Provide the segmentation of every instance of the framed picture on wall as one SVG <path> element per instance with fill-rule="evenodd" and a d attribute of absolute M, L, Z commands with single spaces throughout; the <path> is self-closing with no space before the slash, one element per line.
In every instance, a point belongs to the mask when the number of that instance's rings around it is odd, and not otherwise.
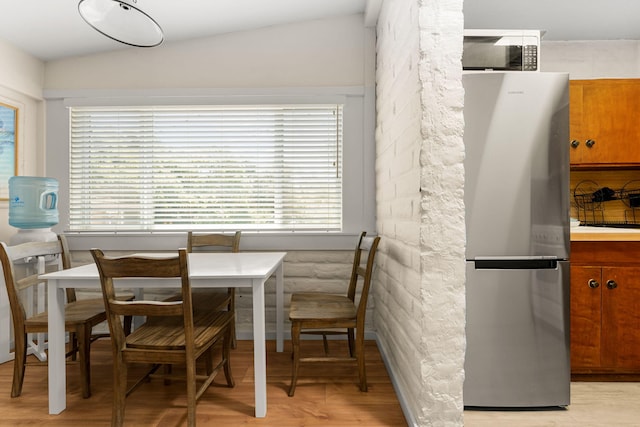
<path fill-rule="evenodd" d="M 0 200 L 8 200 L 9 196 L 8 183 L 9 178 L 17 174 L 17 156 L 18 150 L 17 146 L 18 142 L 17 138 L 18 134 L 18 108 L 4 103 L 0 101 Z"/>

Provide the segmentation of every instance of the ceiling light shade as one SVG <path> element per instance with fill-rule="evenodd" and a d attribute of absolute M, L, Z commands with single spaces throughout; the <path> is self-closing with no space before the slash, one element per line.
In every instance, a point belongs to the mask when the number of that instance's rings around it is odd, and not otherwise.
<path fill-rule="evenodd" d="M 86 22 L 97 31 L 112 39 L 125 44 L 138 47 L 155 47 L 163 42 L 163 31 L 157 22 L 150 16 L 136 6 L 137 0 L 80 0 L 78 7 L 79 13 Z"/>

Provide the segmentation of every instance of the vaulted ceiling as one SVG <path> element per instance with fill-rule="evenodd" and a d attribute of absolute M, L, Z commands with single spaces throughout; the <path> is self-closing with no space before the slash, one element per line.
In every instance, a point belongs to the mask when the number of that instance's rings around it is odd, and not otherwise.
<path fill-rule="evenodd" d="M 375 22 L 375 14 L 382 0 L 135 0 L 137 5 L 155 19 L 163 27 L 166 43 L 295 22 L 362 13 L 370 24 Z M 465 28 L 536 29 L 546 30 L 545 40 L 591 40 L 640 39 L 640 1 L 634 0 L 464 0 Z M 47 60 L 126 48 L 127 46 L 111 40 L 92 29 L 79 16 L 77 5 L 79 0 L 0 0 L 0 38 L 43 60 Z"/>

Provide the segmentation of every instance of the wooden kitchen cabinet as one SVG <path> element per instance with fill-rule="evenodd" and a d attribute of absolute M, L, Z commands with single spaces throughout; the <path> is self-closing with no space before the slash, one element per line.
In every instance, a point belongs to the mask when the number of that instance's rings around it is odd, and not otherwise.
<path fill-rule="evenodd" d="M 600 242 L 572 242 L 571 267 L 571 365 L 573 374 L 640 374 L 640 256 L 640 242 Z"/>
<path fill-rule="evenodd" d="M 571 292 L 570 296 L 571 306 L 571 323 L 570 327 L 571 335 L 571 362 L 572 372 L 581 369 L 599 368 L 601 364 L 601 333 L 602 329 L 601 320 L 602 290 L 602 276 L 600 267 L 579 267 L 571 265 Z M 597 282 L 591 286 L 597 286 L 595 289 L 588 284 L 593 281 Z"/>
<path fill-rule="evenodd" d="M 638 122 L 640 115 L 640 79 L 600 79 L 596 80 L 570 80 L 570 161 L 573 168 L 618 166 L 637 167 L 640 162 L 640 126 Z"/>

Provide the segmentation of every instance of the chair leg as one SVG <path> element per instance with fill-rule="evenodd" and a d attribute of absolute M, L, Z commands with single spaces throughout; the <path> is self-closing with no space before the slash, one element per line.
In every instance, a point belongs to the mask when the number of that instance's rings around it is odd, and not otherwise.
<path fill-rule="evenodd" d="M 222 357 L 224 358 L 224 371 L 226 380 L 229 387 L 234 387 L 235 383 L 232 375 L 230 361 L 230 351 L 233 346 L 234 339 L 235 333 L 235 329 L 230 326 L 224 336 L 223 341 Z M 234 323 L 232 321 L 232 326 Z"/>
<path fill-rule="evenodd" d="M 125 403 L 127 388 L 127 365 L 121 358 L 121 354 L 117 354 L 113 364 L 113 395 L 112 418 L 112 427 L 120 427 L 124 425 Z"/>
<path fill-rule="evenodd" d="M 15 345 L 14 356 L 14 367 L 13 380 L 11 394 L 11 398 L 18 397 L 21 395 L 25 372 L 27 345 L 26 346 L 27 338 L 26 333 L 20 332 L 14 334 Z"/>
<path fill-rule="evenodd" d="M 354 328 L 348 328 L 347 332 L 349 349 L 349 353 L 350 357 L 354 357 L 355 351 Z"/>
<path fill-rule="evenodd" d="M 229 305 L 228 306 L 228 310 L 232 312 L 233 316 L 231 324 L 231 334 L 232 332 L 231 339 L 232 339 L 231 344 L 231 348 L 236 350 L 237 346 L 236 329 L 236 323 L 235 300 L 235 290 L 232 290 L 231 297 L 231 301 Z"/>
<path fill-rule="evenodd" d="M 288 394 L 290 397 L 294 396 L 297 381 L 298 371 L 300 360 L 300 338 L 301 326 L 300 322 L 292 321 L 292 329 L 291 333 L 293 350 L 292 354 L 293 358 L 292 365 L 292 376 L 290 388 Z"/>
<path fill-rule="evenodd" d="M 90 357 L 91 333 L 91 327 L 88 325 L 83 325 L 76 330 L 78 341 L 79 351 L 80 355 L 79 360 L 82 385 L 82 394 L 83 398 L 89 398 L 91 395 L 91 390 L 90 386 L 91 382 Z"/>
<path fill-rule="evenodd" d="M 231 345 L 230 345 L 232 349 L 236 349 L 237 347 L 236 328 L 235 315 L 235 311 L 234 314 L 234 318 L 231 323 L 230 327 L 231 331 Z"/>
<path fill-rule="evenodd" d="M 358 328 L 356 334 L 356 355 L 358 367 L 358 371 L 360 383 L 360 389 L 363 393 L 368 391 L 366 376 L 365 360 L 364 351 L 364 333 L 363 328 Z"/>
<path fill-rule="evenodd" d="M 327 336 L 326 334 L 322 334 L 323 339 L 323 343 L 324 351 L 325 356 L 329 356 L 329 350 Z"/>
<path fill-rule="evenodd" d="M 172 380 L 168 378 L 172 373 L 172 366 L 174 365 L 169 364 L 165 364 L 163 367 L 163 369 L 165 377 L 163 380 L 164 385 L 170 385 L 172 382 Z M 150 379 L 147 380 L 150 381 Z"/>
<path fill-rule="evenodd" d="M 196 423 L 196 375 L 195 360 L 191 359 L 186 361 L 187 397 L 187 423 L 188 427 L 195 427 Z"/>
<path fill-rule="evenodd" d="M 69 335 L 69 343 L 70 347 L 69 351 L 71 351 L 78 348 L 77 336 L 75 332 L 70 332 Z M 71 360 L 74 361 L 77 359 L 77 351 L 73 351 L 71 355 Z"/>

